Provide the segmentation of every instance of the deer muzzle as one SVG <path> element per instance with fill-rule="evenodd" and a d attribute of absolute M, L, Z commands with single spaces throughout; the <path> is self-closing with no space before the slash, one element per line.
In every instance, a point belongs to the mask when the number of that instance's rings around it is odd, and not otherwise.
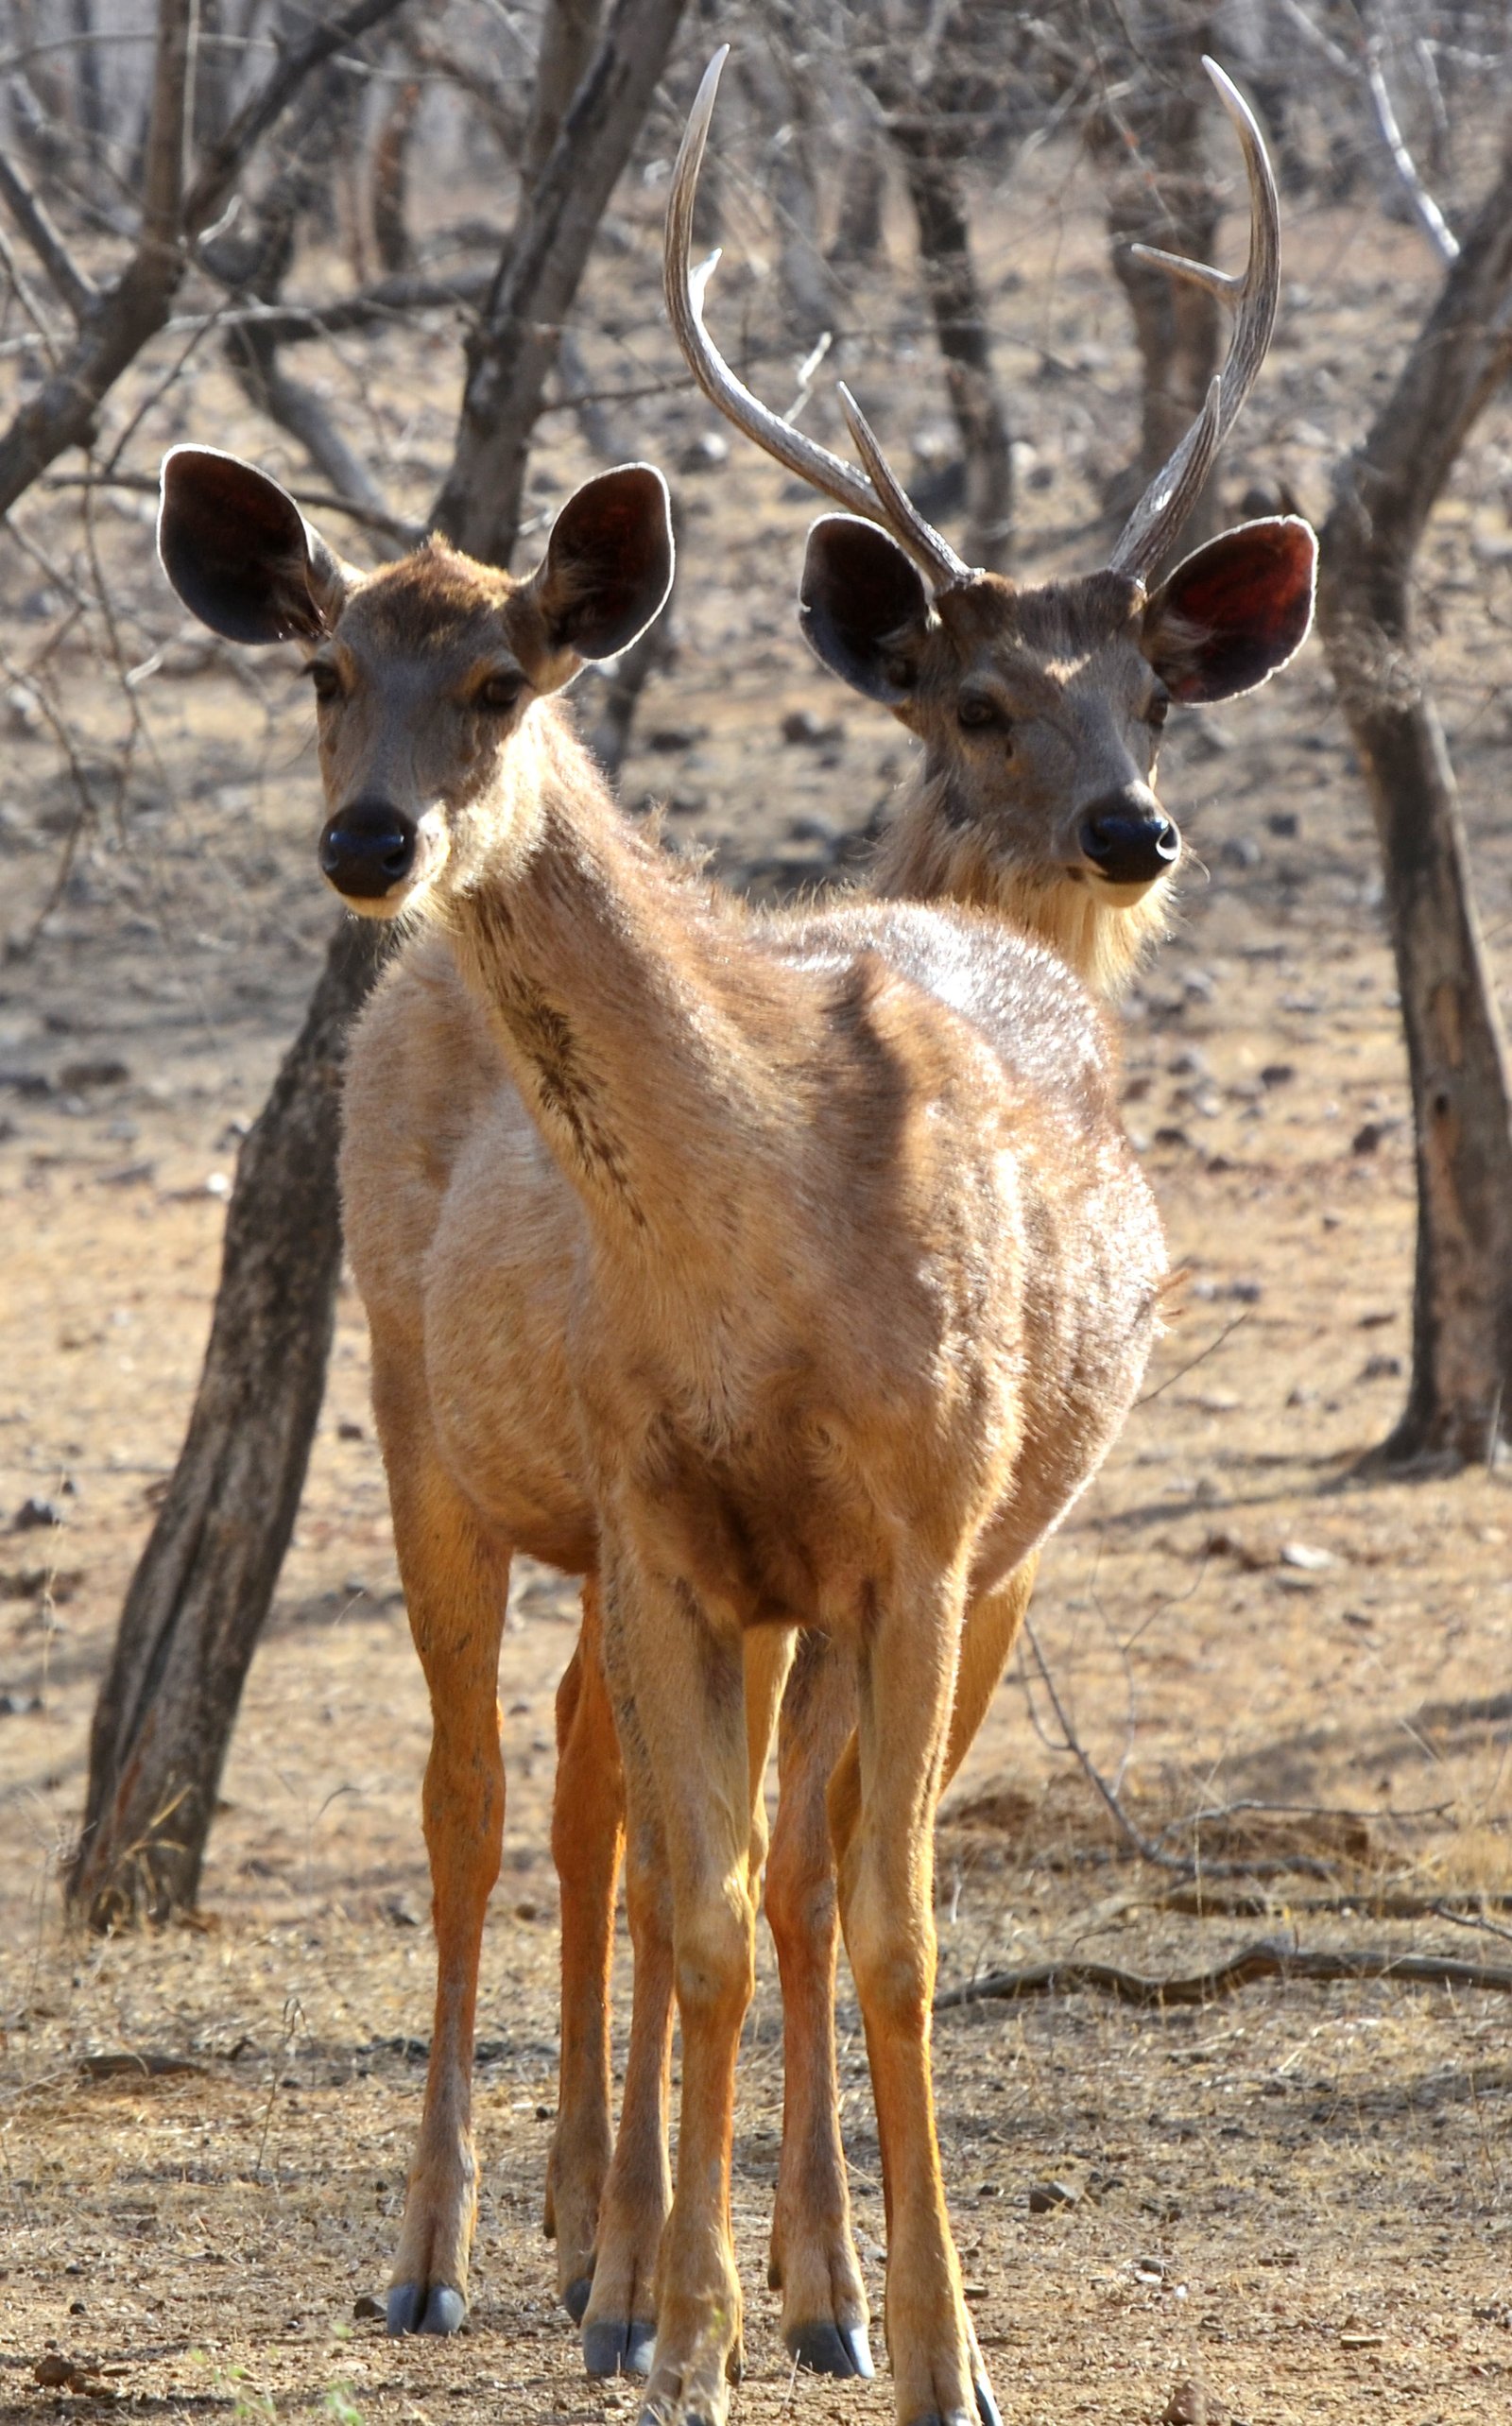
<path fill-rule="evenodd" d="M 322 872 L 341 897 L 354 903 L 379 903 L 406 886 L 415 867 L 419 832 L 416 821 L 407 814 L 383 800 L 363 798 L 341 808 L 329 818 L 319 838 L 318 856 Z"/>
<path fill-rule="evenodd" d="M 1085 861 L 1104 883 L 1116 886 L 1146 886 L 1173 871 L 1182 850 L 1179 831 L 1145 786 L 1125 790 L 1093 803 L 1083 817 L 1076 837 Z"/>

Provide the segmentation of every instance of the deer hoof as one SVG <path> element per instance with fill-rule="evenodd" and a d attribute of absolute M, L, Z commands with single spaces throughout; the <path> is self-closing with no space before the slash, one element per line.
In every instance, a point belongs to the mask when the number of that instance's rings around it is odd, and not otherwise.
<path fill-rule="evenodd" d="M 407 2283 L 391 2286 L 387 2302 L 387 2331 L 391 2337 L 412 2334 L 452 2335 L 460 2330 L 467 2311 L 462 2295 L 451 2286 Z"/>
<path fill-rule="evenodd" d="M 572 2280 L 566 2287 L 562 2295 L 563 2304 L 573 2323 L 580 2325 L 586 2311 L 592 2289 L 592 2273 L 584 2273 Z"/>
<path fill-rule="evenodd" d="M 583 2329 L 582 2345 L 585 2368 L 590 2377 L 600 2379 L 623 2375 L 649 2375 L 656 2330 L 654 2319 L 597 2320 Z"/>
<path fill-rule="evenodd" d="M 784 2337 L 789 2355 L 804 2369 L 830 2377 L 871 2380 L 875 2374 L 865 2324 L 840 2326 L 827 2319 L 790 2330 Z"/>

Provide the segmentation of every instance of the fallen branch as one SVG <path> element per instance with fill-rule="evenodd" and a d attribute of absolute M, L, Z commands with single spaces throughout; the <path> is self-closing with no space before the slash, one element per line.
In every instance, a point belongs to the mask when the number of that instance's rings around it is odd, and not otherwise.
<path fill-rule="evenodd" d="M 1125 2004 L 1143 2007 L 1204 2004 L 1263 1979 L 1352 1982 L 1378 1980 L 1512 1992 L 1512 1966 L 1476 1964 L 1446 1955 L 1332 1951 L 1307 1952 L 1263 1941 L 1241 1951 L 1226 1962 L 1194 1974 L 1154 1978 L 1100 1962 L 1056 1962 L 992 1973 L 939 1993 L 933 2002 L 936 2012 L 954 2009 L 988 2000 L 1009 2001 L 1093 1989 Z"/>

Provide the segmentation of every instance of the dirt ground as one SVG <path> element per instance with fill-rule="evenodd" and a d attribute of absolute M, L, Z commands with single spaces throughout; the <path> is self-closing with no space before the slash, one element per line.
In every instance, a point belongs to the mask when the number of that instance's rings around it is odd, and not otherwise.
<path fill-rule="evenodd" d="M 81 1807 L 88 1720 L 126 1583 L 181 1436 L 204 1340 L 235 1144 L 296 1023 L 332 913 L 316 882 L 308 705 L 280 652 L 240 665 L 184 624 L 151 571 L 149 500 L 101 491 L 94 539 L 119 602 L 117 680 L 66 615 L 82 543 L 76 497 L 35 497 L 5 559 L 0 1015 L 0 2413 L 404 2420 L 629 2417 L 632 2394 L 585 2383 L 539 2227 L 556 2057 L 557 1898 L 547 1846 L 553 1689 L 573 1643 L 573 1595 L 547 1573 L 519 1574 L 501 1678 L 511 1800 L 484 1978 L 479 2131 L 486 2170 L 470 2332 L 451 2345 L 389 2344 L 353 2302 L 383 2291 L 421 2091 L 432 1969 L 417 1790 L 428 1737 L 368 1412 L 364 1320 L 349 1287 L 300 1530 L 231 1751 L 198 1930 L 83 1944 L 63 1932 L 57 1881 Z M 1024 1661 L 1008 1676 L 940 1830 L 941 1981 L 1057 1956 L 1188 1973 L 1252 1942 L 1507 1958 L 1512 1499 L 1501 1471 L 1387 1484 L 1355 1476 L 1403 1392 L 1414 1213 L 1404 1069 L 1368 815 L 1315 645 L 1272 689 L 1223 714 L 1174 720 L 1161 785 L 1192 848 L 1177 928 L 1127 1005 L 1127 1106 L 1186 1277 L 1143 1404 L 1041 1571 L 1035 1636 L 1079 1742 L 1162 1850 L 1254 1867 L 1198 1896 L 1129 1850 L 1095 1799 Z M 1278 1980 L 1195 2008 L 1138 2012 L 1083 1993 L 942 2013 L 936 2059 L 945 2159 L 973 2310 L 1006 2419 L 1155 2420 L 1189 2379 L 1240 2419 L 1434 2426 L 1505 2417 L 1512 2385 L 1512 2071 L 1505 1999 L 1453 1987 Z M 678 664 L 646 703 L 624 787 L 760 893 L 802 882 L 898 783 L 906 739 L 804 659 L 790 599 L 811 503 L 754 456 L 697 467 L 703 409 L 682 395 L 621 411 L 627 448 L 666 462 L 685 506 Z M 1084 566 L 1099 482 L 1127 448 L 1133 370 L 1085 170 L 1049 146 L 980 239 L 1022 456 L 1025 565 Z M 1434 284 L 1421 244 L 1366 206 L 1289 211 L 1283 320 L 1225 491 L 1282 478 L 1313 513 Z M 1512 852 L 1503 813 L 1512 419 L 1489 411 L 1434 528 L 1424 600 L 1492 949 L 1512 914 Z M 781 2107 L 780 2009 L 766 1953 L 741 2072 L 735 2219 L 748 2297 L 743 2421 L 885 2419 L 891 2390 L 793 2379 L 763 2285 Z M 395 497 L 419 511 L 447 454 L 455 389 L 455 333 L 442 319 L 318 357 Z M 886 336 L 882 293 L 860 298 L 847 373 L 917 467 L 939 439 L 928 339 Z M 129 460 L 191 433 L 300 471 L 209 361 L 150 405 Z M 628 295 L 610 368 L 667 369 L 654 297 L 657 194 L 630 201 L 601 279 Z M 875 2132 L 850 1981 L 841 2000 L 846 2131 L 868 2276 L 880 2309 L 883 2222 Z M 77 789 L 26 678 L 43 654 L 79 733 L 99 813 L 59 882 Z M 593 462 L 575 423 L 552 419 L 534 496 L 543 509 Z M 764 304 L 737 217 L 714 320 Z M 49 2351 L 77 2362 L 82 2391 L 37 2385 Z M 1049 2179 L 1077 2194 L 1041 2214 L 1027 2194 Z"/>

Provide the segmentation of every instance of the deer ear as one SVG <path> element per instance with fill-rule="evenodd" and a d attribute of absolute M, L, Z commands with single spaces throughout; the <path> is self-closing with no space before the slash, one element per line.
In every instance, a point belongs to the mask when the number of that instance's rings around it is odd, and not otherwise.
<path fill-rule="evenodd" d="M 239 458 L 210 449 L 183 445 L 168 452 L 162 466 L 158 548 L 164 573 L 184 606 L 214 631 L 239 644 L 261 645 L 290 639 L 312 641 L 333 628 L 357 576 L 305 521 L 293 500 L 278 484 Z"/>
<path fill-rule="evenodd" d="M 553 647 L 591 661 L 614 656 L 636 639 L 661 611 L 670 591 L 675 561 L 668 493 L 662 475 L 648 464 L 632 464 L 602 474 L 582 485 L 565 504 L 553 525 L 545 557 L 528 585 L 542 616 Z"/>
<path fill-rule="evenodd" d="M 1313 614 L 1317 542 L 1311 526 L 1297 517 L 1255 521 L 1220 536 L 1181 561 L 1149 601 L 1143 617 L 1142 650 L 1178 703 L 1225 700 L 1259 686 L 1290 659 L 1308 633 Z"/>
<path fill-rule="evenodd" d="M 917 679 L 917 659 L 929 623 L 929 601 L 919 574 L 899 545 L 872 523 L 844 514 L 822 517 L 810 530 L 799 591 L 799 623 L 805 638 L 819 660 L 854 690 L 895 707 L 910 696 Z"/>

